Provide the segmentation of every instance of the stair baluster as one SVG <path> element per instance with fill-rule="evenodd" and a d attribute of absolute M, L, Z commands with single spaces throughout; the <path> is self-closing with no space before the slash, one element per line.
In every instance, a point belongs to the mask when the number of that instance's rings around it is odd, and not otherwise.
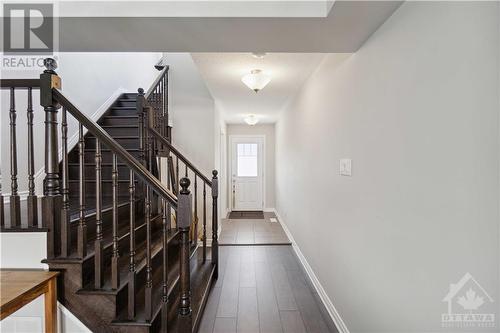
<path fill-rule="evenodd" d="M 70 210 L 69 193 L 68 172 L 69 174 L 68 165 L 67 133 L 68 132 L 67 115 L 67 110 L 63 106 L 62 111 L 61 125 L 62 163 L 62 206 L 60 226 L 61 234 L 60 232 L 61 240 L 61 257 L 68 257 L 71 249 L 70 243 L 71 239 L 70 230 Z"/>
<path fill-rule="evenodd" d="M 102 161 L 101 145 L 100 141 L 96 137 L 95 168 L 95 174 L 96 182 L 95 186 L 96 190 L 96 229 L 95 252 L 95 288 L 98 289 L 102 288 L 104 281 L 104 272 L 103 233 L 102 210 L 102 169 L 101 165 Z"/>
<path fill-rule="evenodd" d="M 194 227 L 193 234 L 193 245 L 196 245 L 198 241 L 198 214 L 197 210 L 198 206 L 197 199 L 198 194 L 197 191 L 197 176 L 195 172 L 194 174 L 194 218 L 193 229 Z"/>
<path fill-rule="evenodd" d="M 168 323 L 168 265 L 168 229 L 169 222 L 167 216 L 167 210 L 166 203 L 163 198 L 161 203 L 162 221 L 162 247 L 163 245 L 162 254 L 162 304 L 161 315 L 162 313 L 161 322 L 162 326 L 165 332 L 167 331 Z"/>
<path fill-rule="evenodd" d="M 0 183 L 0 227 L 2 230 L 5 226 L 4 211 L 5 211 L 4 206 L 4 197 L 2 193 L 4 192 L 2 192 L 1 181 Z"/>
<path fill-rule="evenodd" d="M 85 194 L 86 196 L 85 185 L 85 164 L 84 153 L 85 145 L 84 138 L 83 125 L 79 123 L 79 137 L 78 146 L 79 168 L 79 219 L 77 233 L 77 247 L 78 257 L 83 259 L 87 253 L 87 231 L 85 211 L 86 209 Z"/>
<path fill-rule="evenodd" d="M 136 309 L 135 306 L 135 298 L 136 272 L 135 255 L 136 254 L 135 247 L 135 190 L 134 173 L 130 169 L 129 180 L 129 227 L 130 231 L 129 246 L 129 262 L 128 285 L 128 319 L 132 321 L 135 316 Z"/>
<path fill-rule="evenodd" d="M 144 116 L 143 118 L 144 112 L 143 113 L 144 105 L 144 89 L 142 88 L 138 88 L 138 95 L 136 101 L 136 106 L 138 118 L 139 141 L 139 159 L 144 166 L 145 164 L 145 153 L 144 132 Z"/>
<path fill-rule="evenodd" d="M 206 261 L 206 256 L 207 252 L 206 250 L 207 242 L 206 244 L 207 239 L 206 230 L 206 184 L 204 181 L 203 186 L 203 234 L 202 238 L 203 244 L 203 263 L 207 262 Z"/>
<path fill-rule="evenodd" d="M 192 332 L 192 312 L 191 305 L 190 282 L 190 248 L 189 235 L 192 216 L 191 205 L 192 201 L 191 194 L 189 190 L 190 180 L 187 178 L 182 178 L 179 183 L 182 188 L 178 197 L 178 208 L 177 212 L 178 216 L 178 226 L 180 233 L 181 240 L 180 259 L 180 303 L 179 312 L 180 332 Z"/>
<path fill-rule="evenodd" d="M 27 116 L 28 138 L 28 186 L 27 207 L 28 227 L 37 228 L 38 226 L 38 212 L 37 197 L 35 193 L 34 170 L 34 150 L 33 127 L 33 123 L 34 115 L 33 111 L 32 92 L 32 87 L 28 87 L 28 93 Z"/>
<path fill-rule="evenodd" d="M 145 317 L 147 321 L 151 320 L 152 316 L 152 291 L 153 287 L 152 276 L 151 249 L 151 190 L 148 184 L 146 187 L 145 208 L 146 230 L 146 276 L 145 299 Z M 148 133 L 146 130 L 145 135 L 145 139 L 149 170 L 151 171 L 152 166 L 151 141 Z M 145 121 L 147 125 L 150 119 L 151 112 L 145 111 L 146 117 Z"/>
<path fill-rule="evenodd" d="M 176 177 L 173 163 L 173 159 L 171 155 L 169 155 L 167 160 L 168 166 L 169 179 L 169 183 L 168 183 L 174 193 L 177 194 L 176 183 Z"/>
<path fill-rule="evenodd" d="M 168 140 L 172 140 L 171 139 L 168 132 L 168 124 L 169 120 L 168 113 L 168 73 L 163 78 L 164 82 L 163 99 L 163 120 L 164 122 L 163 124 L 164 138 L 165 136 Z"/>
<path fill-rule="evenodd" d="M 11 184 L 10 207 L 11 223 L 11 227 L 21 227 L 20 198 L 18 193 L 17 164 L 17 151 L 16 120 L 17 116 L 15 106 L 15 88 L 11 86 L 10 91 L 10 110 L 9 114 L 10 118 L 10 139 L 11 151 L 10 149 L 11 157 L 11 169 L 10 167 L 11 175 Z"/>
<path fill-rule="evenodd" d="M 119 260 L 118 227 L 118 176 L 117 157 L 115 153 L 112 156 L 112 243 L 112 248 L 111 271 L 111 285 L 112 289 L 118 289 L 120 284 Z"/>
<path fill-rule="evenodd" d="M 175 182 L 176 189 L 176 193 L 179 193 L 179 185 L 180 181 L 179 174 L 179 158 L 180 157 L 176 156 L 176 175 L 175 179 L 176 183 Z"/>
<path fill-rule="evenodd" d="M 215 269 L 214 275 L 217 280 L 218 277 L 218 207 L 217 203 L 218 195 L 218 180 L 217 176 L 218 174 L 217 170 L 213 170 L 212 175 L 213 173 L 212 184 L 212 246 L 212 263 L 216 266 Z"/>

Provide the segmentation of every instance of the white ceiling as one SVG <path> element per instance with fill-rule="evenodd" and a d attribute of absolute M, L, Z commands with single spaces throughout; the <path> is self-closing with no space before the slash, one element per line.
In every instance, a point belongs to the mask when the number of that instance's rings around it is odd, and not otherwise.
<path fill-rule="evenodd" d="M 181 17 L 162 17 L 164 7 L 171 3 L 159 2 L 149 6 L 145 5 L 136 11 L 131 10 L 135 2 L 114 2 L 106 1 L 98 7 L 93 1 L 71 3 L 72 12 L 61 5 L 60 11 L 62 16 L 59 20 L 59 52 L 142 52 L 146 51 L 165 52 L 291 52 L 346 53 L 355 52 L 373 33 L 400 5 L 402 1 L 340 1 L 330 2 L 313 1 L 315 5 L 321 4 L 321 9 L 326 8 L 327 16 L 314 16 L 314 7 L 307 1 L 298 1 L 295 6 L 289 5 L 289 1 L 242 1 L 220 1 L 203 3 L 189 8 L 199 10 L 204 7 L 204 15 L 227 15 L 222 17 L 193 17 L 189 15 L 203 15 L 199 12 L 179 9 Z M 123 11 L 110 11 L 123 17 L 110 17 L 90 16 L 68 17 L 72 14 L 87 15 L 100 13 L 104 15 L 117 5 L 123 6 Z M 144 10 L 154 11 L 156 17 L 147 17 L 153 13 Z M 132 15 L 139 12 L 140 17 Z"/>
<path fill-rule="evenodd" d="M 245 116 L 249 114 L 256 114 L 259 118 L 261 123 L 274 123 L 278 118 L 279 114 L 291 96 L 295 94 L 323 58 L 325 54 L 313 53 L 269 53 L 262 59 L 256 59 L 249 53 L 192 53 L 193 58 L 206 82 L 208 88 L 222 112 L 224 120 L 228 123 L 242 123 Z M 253 69 L 261 69 L 266 73 L 272 76 L 272 80 L 263 90 L 256 93 L 251 90 L 241 82 L 241 77 Z"/>
<path fill-rule="evenodd" d="M 105 0 L 82 1 L 68 0 L 56 0 L 55 2 L 58 6 L 59 15 L 65 17 L 326 17 L 333 5 L 334 0 L 141 0 L 113 1 Z"/>

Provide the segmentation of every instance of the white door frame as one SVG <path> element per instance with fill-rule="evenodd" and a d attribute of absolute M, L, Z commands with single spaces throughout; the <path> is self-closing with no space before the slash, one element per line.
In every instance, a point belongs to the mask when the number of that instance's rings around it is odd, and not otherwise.
<path fill-rule="evenodd" d="M 229 200 L 230 198 L 229 209 L 232 211 L 234 208 L 233 192 L 232 188 L 233 184 L 232 178 L 233 172 L 233 144 L 235 139 L 249 138 L 253 139 L 257 138 L 262 139 L 262 157 L 259 162 L 261 164 L 262 176 L 262 211 L 265 207 L 266 197 L 266 174 L 265 170 L 266 166 L 266 135 L 244 135 L 234 134 L 229 136 L 229 144 L 227 148 L 228 152 L 228 161 L 229 171 L 228 175 L 229 193 Z"/>

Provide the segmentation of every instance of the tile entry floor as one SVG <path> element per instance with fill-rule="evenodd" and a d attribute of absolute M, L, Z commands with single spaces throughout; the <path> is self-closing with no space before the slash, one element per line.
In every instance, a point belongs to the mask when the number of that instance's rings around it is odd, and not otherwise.
<path fill-rule="evenodd" d="M 296 256 L 291 246 L 282 246 L 224 246 L 219 248 L 220 254 L 219 277 L 209 296 L 198 333 L 338 333 L 336 329 Z"/>
<path fill-rule="evenodd" d="M 270 244 L 291 244 L 283 229 L 279 221 L 275 222 L 271 222 L 271 218 L 277 219 L 274 213 L 264 212 L 264 219 L 222 219 L 221 233 L 219 237 L 219 245 L 247 245 Z"/>

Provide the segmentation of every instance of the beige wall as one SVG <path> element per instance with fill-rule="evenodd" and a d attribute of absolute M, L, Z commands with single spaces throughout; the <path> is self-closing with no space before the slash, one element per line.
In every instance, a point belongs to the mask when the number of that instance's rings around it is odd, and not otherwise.
<path fill-rule="evenodd" d="M 275 208 L 275 128 L 274 124 L 265 124 L 252 126 L 233 124 L 227 124 L 227 149 L 231 149 L 229 142 L 229 137 L 232 135 L 265 135 L 265 165 L 264 169 L 265 175 L 265 197 L 264 208 Z M 229 208 L 231 207 L 230 200 L 232 199 L 230 186 L 231 182 L 229 171 L 231 161 L 228 160 L 228 176 L 227 181 L 228 199 L 227 203 Z M 229 153 L 226 155 L 229 157 Z"/>
<path fill-rule="evenodd" d="M 447 304 L 442 301 L 452 283 L 457 283 L 467 271 L 472 274 L 495 301 L 499 301 L 499 109 L 499 2 L 405 2 L 356 53 L 339 64 L 335 55 L 329 55 L 305 84 L 276 126 L 276 208 L 351 333 L 366 332 L 455 332 L 461 329 L 441 328 L 441 314 L 447 312 Z M 352 158 L 352 177 L 339 176 L 340 158 Z M 482 313 L 498 313 L 498 304 L 486 302 L 480 309 Z M 477 328 L 470 331 L 498 332 L 498 320 L 495 328 Z M 455 303 L 453 310 L 464 310 Z"/>

